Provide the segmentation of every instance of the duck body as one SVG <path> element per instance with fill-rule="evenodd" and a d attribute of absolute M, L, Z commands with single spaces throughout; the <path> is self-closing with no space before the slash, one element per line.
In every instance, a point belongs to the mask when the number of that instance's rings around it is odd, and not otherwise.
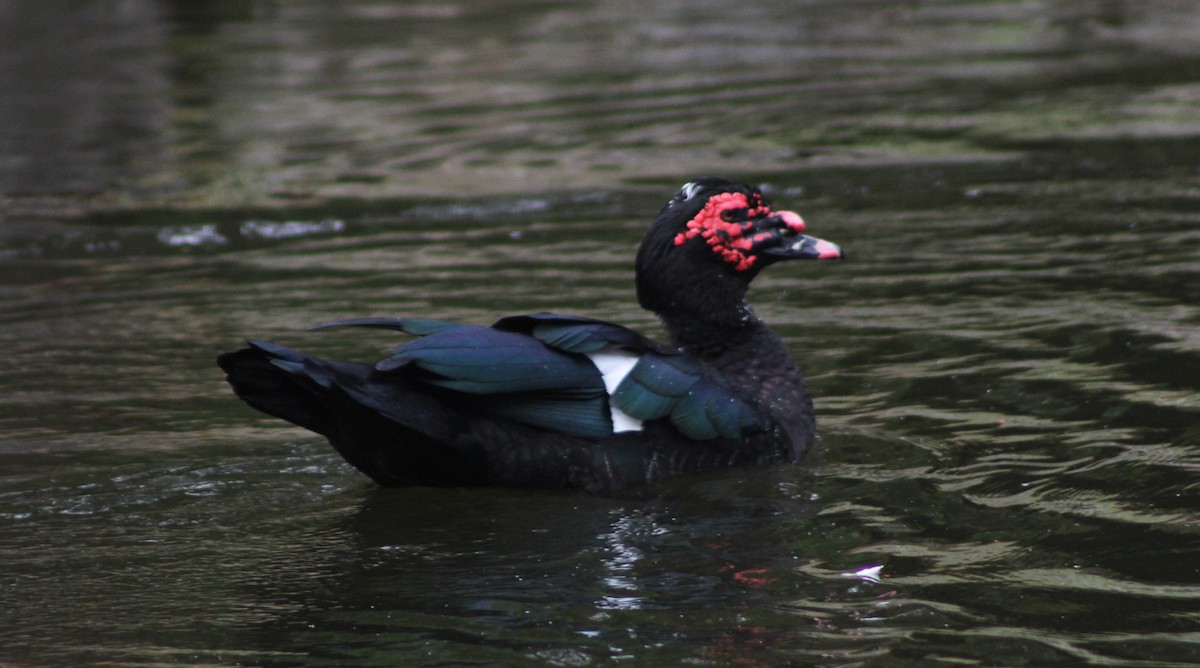
<path fill-rule="evenodd" d="M 545 313 L 506 317 L 487 327 L 416 318 L 360 318 L 321 326 L 388 329 L 415 337 L 375 364 L 324 360 L 272 343 L 249 340 L 248 347 L 217 358 L 236 394 L 255 408 L 325 436 L 344 459 L 381 485 L 494 485 L 575 488 L 602 494 L 686 473 L 721 467 L 799 461 L 815 437 L 815 417 L 803 376 L 780 338 L 756 317 L 743 298 L 750 281 L 762 267 L 781 259 L 842 257 L 835 245 L 799 234 L 804 224 L 794 212 L 772 212 L 756 189 L 721 179 L 707 179 L 687 184 L 660 213 L 638 252 L 637 269 L 638 301 L 661 316 L 673 345 L 662 345 L 620 325 L 576 316 Z"/>

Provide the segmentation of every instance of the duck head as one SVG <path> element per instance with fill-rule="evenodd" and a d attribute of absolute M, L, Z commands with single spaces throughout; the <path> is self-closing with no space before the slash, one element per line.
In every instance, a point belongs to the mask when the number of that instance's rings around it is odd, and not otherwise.
<path fill-rule="evenodd" d="M 721 178 L 704 178 L 687 183 L 663 208 L 646 234 L 637 257 L 638 298 L 643 307 L 661 314 L 688 312 L 689 316 L 711 320 L 725 311 L 745 309 L 744 296 L 751 280 L 764 268 L 779 261 L 793 259 L 840 259 L 844 255 L 836 244 L 803 234 L 806 224 L 799 215 L 791 211 L 773 209 L 758 188 Z"/>

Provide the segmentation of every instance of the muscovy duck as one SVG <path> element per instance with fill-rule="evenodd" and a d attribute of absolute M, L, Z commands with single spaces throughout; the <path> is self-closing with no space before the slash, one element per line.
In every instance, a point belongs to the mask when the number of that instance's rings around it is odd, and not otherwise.
<path fill-rule="evenodd" d="M 664 346 L 620 325 L 582 317 L 544 313 L 506 317 L 487 327 L 416 318 L 360 318 L 320 326 L 385 328 L 418 337 L 375 364 L 318 359 L 276 344 L 251 340 L 248 347 L 217 358 L 236 394 L 252 407 L 323 435 L 348 462 L 381 485 L 500 485 L 578 488 L 595 493 L 610 492 L 684 473 L 719 467 L 799 461 L 815 437 L 814 409 L 802 375 L 781 339 L 755 315 L 744 298 L 751 281 L 764 267 L 784 259 L 841 259 L 842 251 L 832 243 L 802 234 L 805 224 L 797 213 L 773 210 L 758 189 L 724 179 L 708 178 L 687 183 L 663 208 L 645 236 L 635 262 L 639 304 L 661 316 L 672 343 Z"/>

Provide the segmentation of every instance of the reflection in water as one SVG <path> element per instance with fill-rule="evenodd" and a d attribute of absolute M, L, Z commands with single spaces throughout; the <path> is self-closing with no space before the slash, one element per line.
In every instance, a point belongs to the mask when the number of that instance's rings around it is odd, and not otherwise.
<path fill-rule="evenodd" d="M 162 663 L 283 665 L 728 664 L 1190 665 L 1200 661 L 1199 486 L 1200 266 L 1197 262 L 1197 5 L 1184 2 L 741 3 L 735 16 L 714 3 L 548 3 L 83 2 L 69 15 L 36 2 L 0 6 L 0 193 L 0 350 L 0 555 L 0 664 Z M 251 413 L 230 396 L 211 360 L 243 336 L 266 336 L 332 357 L 377 359 L 399 339 L 379 333 L 331 337 L 304 328 L 350 315 L 407 313 L 484 324 L 503 314 L 553 309 L 620 321 L 654 335 L 658 325 L 635 305 L 630 262 L 645 225 L 679 183 L 712 170 L 764 181 L 772 196 L 844 242 L 851 260 L 833 270 L 775 267 L 756 286 L 755 304 L 795 351 L 814 386 L 824 439 L 809 468 L 734 470 L 675 481 L 639 498 L 604 499 L 519 490 L 374 489 L 310 436 Z"/>
<path fill-rule="evenodd" d="M 638 562 L 643 556 L 642 551 L 624 541 L 637 531 L 636 525 L 646 518 L 620 516 L 614 524 L 613 531 L 604 537 L 608 549 L 612 554 L 604 563 L 607 574 L 602 582 L 609 591 L 597 604 L 598 609 L 635 610 L 641 608 L 641 597 L 635 593 L 639 590 L 637 579 L 633 572 Z"/>

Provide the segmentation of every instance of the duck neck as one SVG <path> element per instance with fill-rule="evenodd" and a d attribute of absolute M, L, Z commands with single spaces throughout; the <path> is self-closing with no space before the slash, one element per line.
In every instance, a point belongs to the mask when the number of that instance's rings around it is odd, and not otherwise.
<path fill-rule="evenodd" d="M 799 372 L 788 348 L 773 330 L 772 331 L 743 300 L 735 308 L 701 312 L 660 314 L 673 345 L 685 352 L 721 371 L 725 378 L 747 393 L 756 396 L 763 392 L 767 378 L 799 376 Z"/>
<path fill-rule="evenodd" d="M 758 317 L 746 301 L 750 276 L 742 277 L 728 271 L 710 272 L 685 272 L 674 269 L 660 274 L 658 264 L 639 262 L 638 297 L 643 307 L 656 313 L 662 321 L 673 345 L 705 362 L 720 366 L 723 358 L 752 353 L 754 358 L 760 354 L 757 349 L 783 349 L 782 343 Z M 682 275 L 687 279 L 675 278 Z"/>
<path fill-rule="evenodd" d="M 707 362 L 714 363 L 734 349 L 740 349 L 772 333 L 743 299 L 734 304 L 732 308 L 703 308 L 659 313 L 672 343 L 680 349 Z"/>

